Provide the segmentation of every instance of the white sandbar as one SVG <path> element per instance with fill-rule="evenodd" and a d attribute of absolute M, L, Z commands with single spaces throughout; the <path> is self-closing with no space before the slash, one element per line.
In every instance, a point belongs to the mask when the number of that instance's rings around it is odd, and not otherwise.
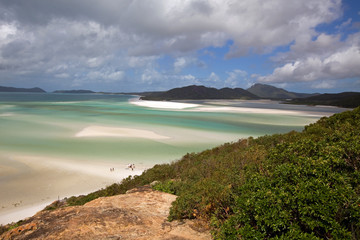
<path fill-rule="evenodd" d="M 161 139 L 169 139 L 169 137 L 157 134 L 154 132 L 148 130 L 144 130 L 128 128 L 109 127 L 101 126 L 90 126 L 85 128 L 79 132 L 74 136 L 79 137 L 126 137 L 137 138 L 154 139 L 152 140 Z"/>
<path fill-rule="evenodd" d="M 187 103 L 174 102 L 166 101 L 153 101 L 134 99 L 130 99 L 129 101 L 130 103 L 138 106 L 154 108 L 167 109 L 182 109 L 198 107 L 200 106 L 199 104 Z"/>

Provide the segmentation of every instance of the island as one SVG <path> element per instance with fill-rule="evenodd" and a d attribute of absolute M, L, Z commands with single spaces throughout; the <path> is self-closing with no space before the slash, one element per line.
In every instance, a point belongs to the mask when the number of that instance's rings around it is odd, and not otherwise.
<path fill-rule="evenodd" d="M 0 92 L 20 92 L 37 93 L 45 93 L 47 92 L 42 89 L 37 87 L 31 88 L 20 88 L 10 87 L 0 86 Z"/>
<path fill-rule="evenodd" d="M 287 101 L 284 102 L 287 103 L 292 104 L 311 105 L 324 105 L 341 107 L 348 108 L 355 108 L 359 106 L 360 106 L 360 93 L 358 92 L 341 92 L 343 93 L 329 94 L 321 94 L 304 98 L 298 98 Z"/>

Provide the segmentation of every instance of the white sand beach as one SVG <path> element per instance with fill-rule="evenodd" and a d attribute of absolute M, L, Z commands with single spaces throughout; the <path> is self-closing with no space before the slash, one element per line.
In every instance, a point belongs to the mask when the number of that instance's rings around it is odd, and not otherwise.
<path fill-rule="evenodd" d="M 141 100 L 137 98 L 134 98 L 129 100 L 130 103 L 138 106 L 154 108 L 165 109 L 184 109 L 197 107 L 201 106 L 199 104 L 187 103 L 176 102 L 168 101 L 157 101 Z"/>
<path fill-rule="evenodd" d="M 27 155 L 19 155 L 11 153 L 7 154 L 1 153 L 2 164 L 0 168 L 1 183 L 0 188 L 1 195 L 0 212 L 0 224 L 5 224 L 23 219 L 33 215 L 55 200 L 62 199 L 66 197 L 75 196 L 89 193 L 105 187 L 114 183 L 119 182 L 130 175 L 140 175 L 148 166 L 137 164 L 133 171 L 127 167 L 127 164 L 111 162 L 88 162 L 77 159 L 60 159 L 43 156 Z M 114 171 L 109 170 L 114 167 Z"/>

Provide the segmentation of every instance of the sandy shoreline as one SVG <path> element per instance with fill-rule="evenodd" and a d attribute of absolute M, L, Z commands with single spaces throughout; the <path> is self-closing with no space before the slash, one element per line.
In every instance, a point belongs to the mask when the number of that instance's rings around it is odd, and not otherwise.
<path fill-rule="evenodd" d="M 176 102 L 164 101 L 157 101 L 141 100 L 137 98 L 134 98 L 129 100 L 130 103 L 138 106 L 155 108 L 166 109 L 184 109 L 197 107 L 201 106 L 199 104 L 187 103 Z"/>
<path fill-rule="evenodd" d="M 43 156 L 8 154 L 2 153 L 0 169 L 6 171 L 11 169 L 12 173 L 7 175 L 1 174 L 0 183 L 1 200 L 0 204 L 0 224 L 5 224 L 20 220 L 31 216 L 46 206 L 53 201 L 67 197 L 80 195 L 89 193 L 105 187 L 114 183 L 119 182 L 130 175 L 139 175 L 147 168 L 152 166 L 137 165 L 133 171 L 127 168 L 127 164 L 110 162 L 90 162 L 75 160 L 51 158 Z M 4 161 L 7 158 L 12 161 Z M 114 167 L 114 171 L 109 170 Z"/>

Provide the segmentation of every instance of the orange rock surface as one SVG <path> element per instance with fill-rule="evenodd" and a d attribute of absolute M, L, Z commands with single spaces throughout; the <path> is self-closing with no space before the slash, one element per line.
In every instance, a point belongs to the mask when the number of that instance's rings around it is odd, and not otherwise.
<path fill-rule="evenodd" d="M 193 221 L 187 220 L 183 222 L 176 221 L 168 222 L 167 218 L 171 204 L 176 199 L 176 195 L 155 191 L 148 187 L 142 187 L 128 192 L 127 194 L 101 198 L 92 201 L 82 206 L 68 207 L 62 208 L 52 211 L 43 211 L 26 220 L 24 224 L 16 228 L 1 235 L 0 239 L 109 239 L 151 239 L 168 240 L 172 239 L 176 240 L 185 239 L 212 239 L 209 231 Z"/>

